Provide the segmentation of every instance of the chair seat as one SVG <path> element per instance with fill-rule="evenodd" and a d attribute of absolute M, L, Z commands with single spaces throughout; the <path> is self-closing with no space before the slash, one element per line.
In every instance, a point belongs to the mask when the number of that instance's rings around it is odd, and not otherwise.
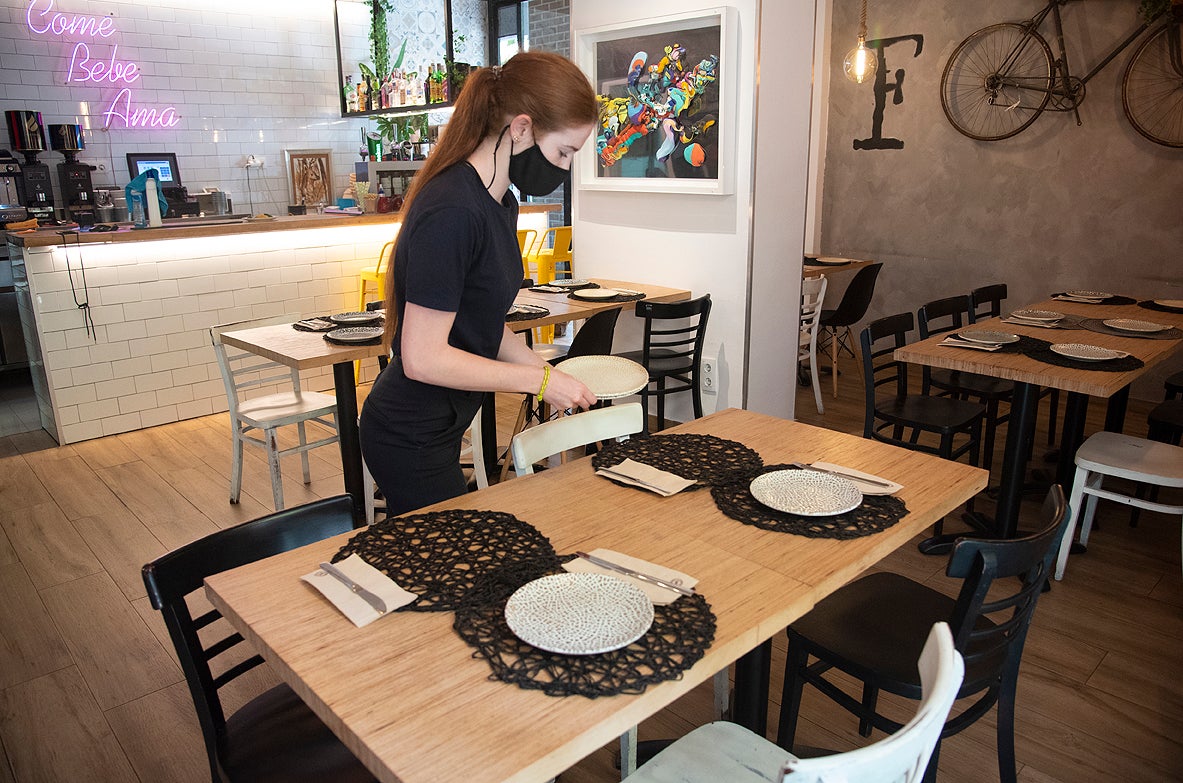
<path fill-rule="evenodd" d="M 693 370 L 693 361 L 692 357 L 661 349 L 655 349 L 650 352 L 649 371 L 650 379 L 653 380 L 660 376 L 668 376 L 674 374 L 687 374 Z M 619 353 L 615 355 L 643 364 L 643 351 L 638 350 Z"/>
<path fill-rule="evenodd" d="M 946 621 L 953 615 L 956 599 L 898 574 L 879 572 L 864 577 L 842 588 L 821 601 L 810 612 L 789 627 L 790 637 L 798 636 L 827 651 L 826 659 L 864 681 L 872 680 L 888 691 L 913 698 L 920 698 L 921 684 L 916 664 L 933 623 Z M 967 662 L 961 694 L 971 694 L 982 690 L 996 679 L 998 660 L 975 659 Z M 983 616 L 976 627 L 989 629 L 994 624 Z"/>
<path fill-rule="evenodd" d="M 1183 487 L 1183 448 L 1176 446 L 1118 433 L 1103 431 L 1091 435 L 1076 453 L 1075 462 L 1078 467 L 1112 476 L 1139 481 L 1149 481 L 1162 486 Z"/>
<path fill-rule="evenodd" d="M 875 407 L 876 415 L 889 422 L 910 426 L 920 426 L 924 428 L 936 430 L 958 430 L 969 426 L 977 418 L 984 414 L 984 407 L 977 403 L 940 397 L 932 397 L 921 395 L 905 395 L 907 396 L 876 400 Z"/>
<path fill-rule="evenodd" d="M 1152 425 L 1174 429 L 1183 429 L 1183 400 L 1165 400 L 1152 409 L 1148 415 L 1148 422 Z"/>
<path fill-rule="evenodd" d="M 254 783 L 289 783 L 303 781 L 318 783 L 367 783 L 376 779 L 348 749 L 287 685 L 280 685 L 262 694 L 239 709 L 226 722 L 226 751 L 221 762 L 230 781 L 250 781 Z"/>
<path fill-rule="evenodd" d="M 316 392 L 302 392 L 298 398 L 293 392 L 284 392 L 243 400 L 239 406 L 240 418 L 255 426 L 281 426 L 286 423 L 307 419 L 312 416 L 327 415 L 334 412 L 336 404 L 335 398 L 329 395 Z"/>
<path fill-rule="evenodd" d="M 715 722 L 697 728 L 657 755 L 627 779 L 631 783 L 683 783 L 687 781 L 714 781 L 730 783 L 781 783 L 780 771 L 783 763 L 796 759 L 791 753 L 747 729 L 729 722 Z"/>
<path fill-rule="evenodd" d="M 1013 394 L 1014 386 L 1012 381 L 971 373 L 941 369 L 933 369 L 930 376 L 932 384 L 938 388 L 953 391 L 962 391 L 977 397 L 988 398 L 1007 399 Z"/>

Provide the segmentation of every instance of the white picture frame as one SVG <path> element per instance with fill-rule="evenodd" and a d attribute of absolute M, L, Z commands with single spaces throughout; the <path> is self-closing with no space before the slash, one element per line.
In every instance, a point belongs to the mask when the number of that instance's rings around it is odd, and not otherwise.
<path fill-rule="evenodd" d="M 681 44 L 684 48 L 678 73 L 689 74 L 708 57 L 717 56 L 714 81 L 705 82 L 699 109 L 689 115 L 666 112 L 660 120 L 654 111 L 643 124 L 651 126 L 645 133 L 632 133 L 627 151 L 620 155 L 624 114 L 604 112 L 607 119 L 595 128 L 587 146 L 578 154 L 574 182 L 577 189 L 727 195 L 734 194 L 736 126 L 737 28 L 735 8 L 717 7 L 701 10 L 577 30 L 573 38 L 575 61 L 588 76 L 597 92 L 628 102 L 632 111 L 644 111 L 646 101 L 666 107 L 674 105 L 648 68 L 662 63 L 668 45 Z M 716 114 L 715 123 L 688 143 L 681 142 L 681 131 L 673 130 L 673 151 L 662 160 L 660 144 L 672 143 L 666 128 L 675 129 L 682 118 L 704 121 Z M 636 96 L 641 90 L 628 90 L 629 66 L 635 66 L 633 55 L 643 50 L 647 55 L 638 84 L 647 90 L 640 100 Z M 695 151 L 685 152 L 695 142 L 703 162 L 696 166 L 690 163 Z M 606 163 L 600 152 L 610 146 L 608 156 L 621 155 L 614 163 Z"/>

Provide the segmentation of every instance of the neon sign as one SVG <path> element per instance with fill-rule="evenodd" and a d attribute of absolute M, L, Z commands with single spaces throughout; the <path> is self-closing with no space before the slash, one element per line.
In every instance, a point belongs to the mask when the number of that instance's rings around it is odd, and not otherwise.
<path fill-rule="evenodd" d="M 118 59 L 118 44 L 113 44 L 108 58 L 91 56 L 91 44 L 109 38 L 117 32 L 113 18 L 54 12 L 54 0 L 29 0 L 26 13 L 27 26 L 33 34 L 62 36 L 75 43 L 69 62 L 65 81 L 67 85 L 79 83 L 101 86 L 106 84 L 123 85 L 103 113 L 104 128 L 110 128 L 115 120 L 121 120 L 126 128 L 174 128 L 180 121 L 175 106 L 164 107 L 134 108 L 131 86 L 142 76 L 140 65 L 136 61 Z"/>

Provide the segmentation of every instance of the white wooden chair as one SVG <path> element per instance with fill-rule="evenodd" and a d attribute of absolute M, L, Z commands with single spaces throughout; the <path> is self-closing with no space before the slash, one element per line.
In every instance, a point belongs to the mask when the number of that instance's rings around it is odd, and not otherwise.
<path fill-rule="evenodd" d="M 269 467 L 275 508 L 278 512 L 284 508 L 280 458 L 298 452 L 301 457 L 304 483 L 309 484 L 311 480 L 307 451 L 338 442 L 335 398 L 326 394 L 302 390 L 298 370 L 250 353 L 227 347 L 222 340 L 222 332 L 290 322 L 290 318 L 282 316 L 270 319 L 239 322 L 214 326 L 209 331 L 227 394 L 232 427 L 232 463 L 230 503 L 238 503 L 241 489 L 243 444 L 250 443 L 265 449 Z M 277 429 L 295 424 L 299 437 L 299 445 L 285 449 L 279 448 Z M 333 431 L 332 435 L 310 443 L 307 439 L 306 424 L 309 420 L 316 422 Z M 241 393 L 247 389 L 277 385 L 290 386 L 290 390 L 247 398 Z M 249 433 L 258 430 L 262 437 Z"/>
<path fill-rule="evenodd" d="M 636 783 L 821 783 L 828 780 L 849 783 L 913 783 L 921 780 L 964 676 L 964 665 L 947 623 L 934 624 L 918 663 L 924 696 L 914 717 L 897 732 L 876 743 L 850 752 L 799 760 L 788 751 L 746 729 L 732 723 L 715 722 L 696 729 L 653 758 L 628 779 Z"/>
<path fill-rule="evenodd" d="M 461 462 L 464 463 L 466 456 L 470 459 L 474 473 L 474 479 L 478 490 L 487 488 L 489 484 L 485 466 L 483 447 L 481 419 L 481 409 L 478 410 L 470 426 L 468 435 L 465 439 L 465 445 L 461 452 Z M 366 520 L 367 524 L 373 525 L 376 517 L 375 482 L 371 473 L 363 458 L 363 485 L 365 493 L 364 499 Z"/>
<path fill-rule="evenodd" d="M 812 386 L 818 413 L 824 413 L 824 408 L 818 375 L 817 342 L 821 313 L 828 282 L 825 276 L 803 278 L 802 287 L 802 298 L 799 337 L 798 363 L 805 360 L 809 361 Z"/>
<path fill-rule="evenodd" d="M 548 457 L 575 448 L 610 439 L 624 440 L 628 436 L 642 431 L 644 427 L 644 410 L 639 402 L 592 410 L 548 421 L 517 433 L 510 444 L 516 475 L 522 476 L 534 473 L 534 463 Z"/>
<path fill-rule="evenodd" d="M 1062 580 L 1077 523 L 1081 525 L 1080 542 L 1086 545 L 1091 528 L 1098 498 L 1103 498 L 1138 508 L 1183 516 L 1183 505 L 1170 505 L 1120 493 L 1102 486 L 1107 476 L 1163 487 L 1183 488 L 1183 447 L 1118 433 L 1103 431 L 1090 436 L 1078 450 L 1075 457 L 1076 470 L 1069 506 L 1071 516 L 1061 544 L 1054 575 L 1056 580 Z"/>

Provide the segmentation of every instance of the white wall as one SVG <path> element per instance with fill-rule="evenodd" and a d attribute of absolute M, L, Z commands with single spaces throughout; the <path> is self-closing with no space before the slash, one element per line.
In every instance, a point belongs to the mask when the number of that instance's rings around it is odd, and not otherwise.
<path fill-rule="evenodd" d="M 683 287 L 698 295 L 710 292 L 713 304 L 706 340 L 706 354 L 718 354 L 721 371 L 718 395 L 703 395 L 705 411 L 742 406 L 752 181 L 752 140 L 754 129 L 754 79 L 756 68 L 757 1 L 737 0 L 730 2 L 680 2 L 657 0 L 642 5 L 626 0 L 573 0 L 571 10 L 573 47 L 581 29 L 725 6 L 736 8 L 738 43 L 735 63 L 723 63 L 723 69 L 730 69 L 737 100 L 734 133 L 735 195 L 656 194 L 578 190 L 574 196 L 574 236 L 577 247 L 577 274 Z M 624 317 L 617 328 L 616 351 L 640 345 L 639 319 Z M 691 419 L 689 394 L 671 396 L 667 416 L 677 420 Z M 595 154 L 586 147 L 581 155 Z"/>
<path fill-rule="evenodd" d="M 263 171 L 251 170 L 254 210 L 282 214 L 289 199 L 282 155 L 285 149 L 332 148 L 335 191 L 341 192 L 357 155 L 362 120 L 340 118 L 331 2 L 325 0 L 254 0 L 248 4 L 223 0 L 34 0 L 34 25 L 41 28 L 56 12 L 111 18 L 115 32 L 107 38 L 86 38 L 93 60 L 122 59 L 139 63 L 140 77 L 133 83 L 133 108 L 175 108 L 179 121 L 173 128 L 127 129 L 121 120 L 105 131 L 103 115 L 123 84 L 66 83 L 76 36 L 33 33 L 25 20 L 29 0 L 7 0 L 0 10 L 0 109 L 40 110 L 46 123 L 82 123 L 88 139 L 81 160 L 103 168 L 94 174 L 97 187 L 127 184 L 126 152 L 173 151 L 178 155 L 185 183 L 193 193 L 205 186 L 221 186 L 243 212 L 250 206 L 245 169 L 238 164 L 247 154 L 265 158 Z M 63 158 L 49 151 L 40 160 L 54 166 Z M 37 15 L 52 5 L 49 17 Z M 10 146 L 5 132 L 0 147 Z"/>

